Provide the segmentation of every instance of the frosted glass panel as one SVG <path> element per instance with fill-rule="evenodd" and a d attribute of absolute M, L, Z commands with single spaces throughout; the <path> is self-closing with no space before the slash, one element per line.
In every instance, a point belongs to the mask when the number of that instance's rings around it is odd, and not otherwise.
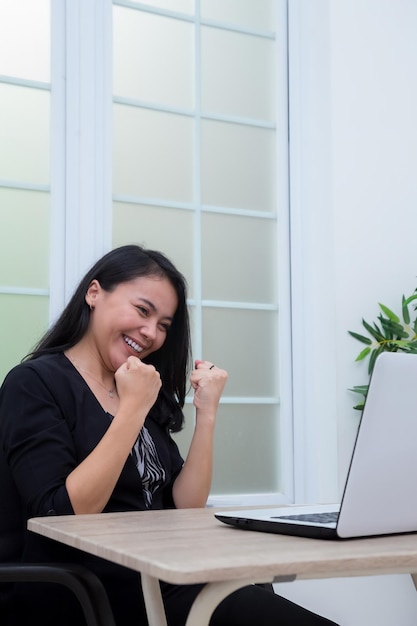
<path fill-rule="evenodd" d="M 257 37 L 211 28 L 202 28 L 202 109 L 206 112 L 266 120 L 271 122 L 275 120 L 275 69 L 274 57 L 275 45 L 274 41 Z"/>
<path fill-rule="evenodd" d="M 264 211 L 275 211 L 276 189 L 277 179 L 275 152 L 275 132 L 270 130 L 211 121 L 204 121 L 202 125 L 202 197 L 205 204 Z"/>
<path fill-rule="evenodd" d="M 279 458 L 277 452 L 279 448 L 279 407 L 268 405 L 221 405 L 218 412 L 215 435 L 213 482 L 211 491 L 211 495 L 276 492 L 281 490 Z M 174 436 L 183 456 L 187 453 L 193 431 L 194 417 L 194 409 L 189 405 L 185 406 L 186 425 L 184 430 Z"/>
<path fill-rule="evenodd" d="M 271 220 L 208 213 L 202 215 L 202 268 L 203 298 L 230 301 L 271 303 L 276 301 L 277 264 L 276 255 L 276 222 Z"/>
<path fill-rule="evenodd" d="M 275 492 L 280 490 L 279 473 L 279 462 L 277 453 L 279 442 L 279 426 L 277 414 L 277 407 L 269 406 L 248 406 L 244 405 L 230 406 L 222 405 L 219 411 L 215 434 L 214 462 L 213 480 L 211 494 Z"/>
<path fill-rule="evenodd" d="M 2 381 L 7 372 L 23 358 L 34 346 L 46 330 L 48 325 L 49 299 L 46 297 L 0 294 L 0 343 L 1 347 L 0 366 L 0 381 Z"/>
<path fill-rule="evenodd" d="M 135 4 L 148 5 L 146 6 L 163 9 L 176 12 L 192 14 L 194 11 L 194 0 L 145 0 L 147 1 L 139 0 L 130 0 Z"/>
<path fill-rule="evenodd" d="M 0 188 L 0 285 L 15 286 L 47 289 L 49 285 L 49 251 L 50 199 L 49 194 L 38 192 L 23 191 L 4 188 Z"/>
<path fill-rule="evenodd" d="M 49 91 L 40 90 L 0 83 L 0 179 L 13 180 L 30 183 L 49 184 L 50 100 L 50 95 Z"/>
<path fill-rule="evenodd" d="M 232 24 L 255 29 L 275 31 L 275 0 L 201 0 L 201 13 L 203 18 L 232 23 Z"/>
<path fill-rule="evenodd" d="M 114 72 L 114 95 L 161 104 L 191 109 L 193 105 L 193 58 L 194 28 L 192 24 L 136 10 L 113 6 Z"/>
<path fill-rule="evenodd" d="M 0 0 L 0 74 L 44 82 L 50 82 L 50 0 Z"/>
<path fill-rule="evenodd" d="M 194 217 L 192 212 L 174 209 L 114 202 L 113 207 L 113 247 L 131 243 L 137 243 L 146 247 L 158 250 L 166 254 L 187 279 L 191 295 L 193 271 L 193 229 Z"/>
<path fill-rule="evenodd" d="M 277 355 L 277 312 L 228 309 L 205 308 L 203 312 L 203 358 L 219 364 L 229 371 L 229 375 L 225 395 L 230 396 L 259 396 L 276 397 L 277 393 L 278 370 Z"/>
<path fill-rule="evenodd" d="M 114 111 L 113 188 L 115 193 L 146 197 L 190 202 L 192 198 L 193 169 L 192 164 L 193 130 L 193 121 L 183 116 L 168 114 L 115 104 Z"/>

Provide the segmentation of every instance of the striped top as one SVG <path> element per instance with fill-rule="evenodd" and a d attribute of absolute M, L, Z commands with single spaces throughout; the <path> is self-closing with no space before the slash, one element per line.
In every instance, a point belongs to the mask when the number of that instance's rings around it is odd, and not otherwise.
<path fill-rule="evenodd" d="M 140 432 L 132 452 L 138 471 L 141 477 L 145 502 L 147 508 L 151 508 L 153 495 L 157 490 L 165 482 L 165 470 L 162 465 L 156 448 L 153 440 L 146 426 L 143 426 Z"/>

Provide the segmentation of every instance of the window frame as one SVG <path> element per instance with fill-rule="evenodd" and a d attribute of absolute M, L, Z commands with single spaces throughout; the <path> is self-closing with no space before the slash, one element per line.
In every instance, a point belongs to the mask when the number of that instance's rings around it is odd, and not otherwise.
<path fill-rule="evenodd" d="M 111 33 L 112 5 L 111 0 L 52 0 L 51 5 L 51 73 L 52 95 L 51 120 L 52 131 L 51 160 L 51 208 L 50 295 L 50 320 L 55 319 L 72 293 L 80 277 L 111 245 L 111 120 L 112 68 Z"/>

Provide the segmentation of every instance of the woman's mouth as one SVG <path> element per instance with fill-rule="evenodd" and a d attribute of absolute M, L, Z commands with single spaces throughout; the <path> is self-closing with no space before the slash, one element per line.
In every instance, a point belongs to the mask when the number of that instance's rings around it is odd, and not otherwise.
<path fill-rule="evenodd" d="M 130 338 L 124 335 L 123 334 L 123 338 L 126 344 L 130 346 L 135 352 L 139 353 L 143 351 L 143 348 L 133 340 Z"/>

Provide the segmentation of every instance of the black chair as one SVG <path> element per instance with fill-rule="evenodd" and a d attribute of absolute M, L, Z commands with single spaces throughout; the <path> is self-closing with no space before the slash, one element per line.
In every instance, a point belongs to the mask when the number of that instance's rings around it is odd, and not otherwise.
<path fill-rule="evenodd" d="M 0 601 L 3 595 L 6 607 L 9 585 L 16 583 L 55 583 L 69 589 L 79 601 L 86 620 L 87 626 L 115 626 L 114 617 L 106 591 L 100 579 L 90 570 L 85 567 L 75 563 L 52 562 L 44 563 L 24 563 L 17 561 L 20 557 L 24 530 L 21 526 L 20 502 L 3 452 L 0 445 Z"/>
<path fill-rule="evenodd" d="M 36 564 L 8 563 L 0 563 L 0 583 L 31 582 L 44 582 L 60 584 L 65 586 L 73 592 L 80 603 L 88 626 L 115 626 L 114 618 L 107 594 L 100 580 L 93 572 L 82 566 L 75 564 L 54 563 Z"/>

